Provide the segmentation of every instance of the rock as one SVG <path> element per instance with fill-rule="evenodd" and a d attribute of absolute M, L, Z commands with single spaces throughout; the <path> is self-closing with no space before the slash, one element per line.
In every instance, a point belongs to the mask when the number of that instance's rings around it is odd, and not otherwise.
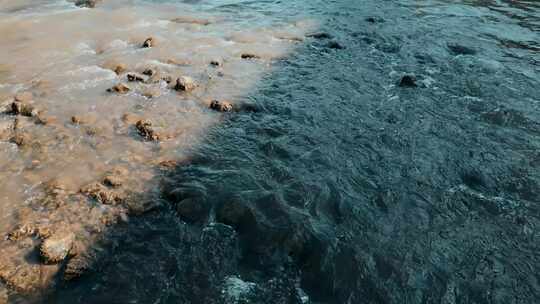
<path fill-rule="evenodd" d="M 215 67 L 219 67 L 223 65 L 222 61 L 220 60 L 212 60 L 211 62 L 210 60 L 210 65 Z"/>
<path fill-rule="evenodd" d="M 168 75 L 166 76 L 164 76 L 160 79 L 163 81 L 167 83 L 168 84 L 170 84 L 173 80 L 172 76 Z"/>
<path fill-rule="evenodd" d="M 38 112 L 34 107 L 33 105 L 27 102 L 17 101 L 16 101 L 12 103 L 11 108 L 11 113 L 15 115 L 20 115 L 30 117 L 37 116 Z"/>
<path fill-rule="evenodd" d="M 120 83 L 111 88 L 107 89 L 108 92 L 113 92 L 121 94 L 125 94 L 129 92 L 130 90 L 131 89 L 124 84 Z"/>
<path fill-rule="evenodd" d="M 135 73 L 128 73 L 127 76 L 127 80 L 131 82 L 145 82 L 149 79 L 148 78 L 147 76 Z"/>
<path fill-rule="evenodd" d="M 81 115 L 75 115 L 71 117 L 71 121 L 73 124 L 80 125 L 92 124 L 96 122 L 97 118 L 95 115 L 87 114 L 83 114 Z"/>
<path fill-rule="evenodd" d="M 206 218 L 210 209 L 209 205 L 203 197 L 193 197 L 191 198 L 187 198 L 179 202 L 176 206 L 176 210 L 180 217 L 190 222 L 196 222 L 202 220 Z"/>
<path fill-rule="evenodd" d="M 33 94 L 30 92 L 23 92 L 15 95 L 14 99 L 16 100 L 14 101 L 25 102 L 29 102 L 33 100 Z"/>
<path fill-rule="evenodd" d="M 66 232 L 64 233 L 56 233 L 51 236 L 43 241 L 40 247 L 40 252 L 41 256 L 45 262 L 51 264 L 58 263 L 64 260 L 68 255 L 73 247 L 73 243 L 75 239 L 75 235 L 71 232 Z"/>
<path fill-rule="evenodd" d="M 238 200 L 232 200 L 222 204 L 217 208 L 216 215 L 216 219 L 220 222 L 225 224 L 230 225 L 235 228 L 241 230 L 245 228 L 251 227 L 253 230 L 256 226 L 256 222 L 255 215 L 247 204 Z"/>
<path fill-rule="evenodd" d="M 117 167 L 107 173 L 103 180 L 104 185 L 116 188 L 122 186 L 125 182 L 126 177 L 128 176 L 129 172 L 126 168 L 122 167 Z"/>
<path fill-rule="evenodd" d="M 141 73 L 144 75 L 151 77 L 157 74 L 158 73 L 156 69 L 152 68 L 148 68 L 146 69 Z"/>
<path fill-rule="evenodd" d="M 96 262 L 97 258 L 97 254 L 91 249 L 76 255 L 76 256 L 69 260 L 66 265 L 64 272 L 64 280 L 69 281 L 78 278 L 88 271 L 92 269 Z"/>
<path fill-rule="evenodd" d="M 117 75 L 119 75 L 123 73 L 127 70 L 127 66 L 124 64 L 119 64 L 115 66 L 113 70 Z"/>
<path fill-rule="evenodd" d="M 255 283 L 243 281 L 238 277 L 234 276 L 230 276 L 225 278 L 222 292 L 221 296 L 223 299 L 224 303 L 233 304 L 248 303 L 252 302 L 250 300 L 256 296 L 257 289 L 257 285 Z"/>
<path fill-rule="evenodd" d="M 101 2 L 103 0 L 77 0 L 75 3 L 75 5 L 80 7 L 95 8 L 97 3 Z"/>
<path fill-rule="evenodd" d="M 242 55 L 241 53 L 241 58 L 244 59 L 260 59 L 261 57 L 257 55 L 249 53 L 243 53 Z"/>
<path fill-rule="evenodd" d="M 474 55 L 478 52 L 474 49 L 461 45 L 453 43 L 448 43 L 447 46 L 450 52 L 454 55 Z"/>
<path fill-rule="evenodd" d="M 159 134 L 153 129 L 151 121 L 142 119 L 138 121 L 135 126 L 138 132 L 141 136 L 147 140 L 154 141 L 160 140 L 159 139 Z"/>
<path fill-rule="evenodd" d="M 129 125 L 136 124 L 141 118 L 140 116 L 135 114 L 129 113 L 124 113 L 121 118 L 124 123 Z"/>
<path fill-rule="evenodd" d="M 155 46 L 156 42 L 154 38 L 152 37 L 147 38 L 143 43 L 142 46 L 144 48 L 150 48 Z"/>
<path fill-rule="evenodd" d="M 221 112 L 232 112 L 233 110 L 233 106 L 230 102 L 224 101 L 213 100 L 210 105 L 210 109 Z"/>
<path fill-rule="evenodd" d="M 22 293 L 30 293 L 34 292 L 39 289 L 41 281 L 41 274 L 40 265 L 25 263 L 15 265 L 11 263 L 5 263 L 1 262 L 0 265 L 0 277 L 1 281 L 5 282 L 8 287 Z"/>
<path fill-rule="evenodd" d="M 342 50 L 340 49 L 345 49 L 345 46 L 341 45 L 339 42 L 335 41 L 331 41 L 327 43 L 326 47 L 332 49 L 337 49 Z"/>
<path fill-rule="evenodd" d="M 416 77 L 413 75 L 404 75 L 401 79 L 399 83 L 399 86 L 402 87 L 417 87 L 416 81 Z"/>
<path fill-rule="evenodd" d="M 190 77 L 186 76 L 180 76 L 176 81 L 175 90 L 180 91 L 191 91 L 195 89 L 196 88 L 196 84 L 194 80 Z"/>
<path fill-rule="evenodd" d="M 324 32 L 320 32 L 318 33 L 314 33 L 306 35 L 308 37 L 318 39 L 331 39 L 333 38 L 332 35 L 329 34 Z"/>
<path fill-rule="evenodd" d="M 100 183 L 93 183 L 86 186 L 81 189 L 80 192 L 93 199 L 94 199 L 103 204 L 110 205 L 121 203 L 125 200 L 125 196 L 110 190 L 107 187 Z"/>

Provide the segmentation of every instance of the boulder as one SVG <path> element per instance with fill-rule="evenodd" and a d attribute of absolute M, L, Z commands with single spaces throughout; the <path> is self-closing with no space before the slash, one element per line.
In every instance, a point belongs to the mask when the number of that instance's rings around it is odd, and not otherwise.
<path fill-rule="evenodd" d="M 144 48 L 150 48 L 155 46 L 156 42 L 156 40 L 152 37 L 147 38 L 143 43 L 142 46 Z"/>
<path fill-rule="evenodd" d="M 58 232 L 43 241 L 40 247 L 40 253 L 42 258 L 45 262 L 49 264 L 53 264 L 58 263 L 64 260 L 69 254 L 72 248 L 75 239 L 75 235 L 71 232 Z"/>
<path fill-rule="evenodd" d="M 76 0 L 75 3 L 76 6 L 80 7 L 95 8 L 98 3 L 102 1 L 103 0 Z"/>
<path fill-rule="evenodd" d="M 180 76 L 176 81 L 175 90 L 180 91 L 191 91 L 195 89 L 196 88 L 196 84 L 194 80 L 190 77 L 186 76 Z"/>
<path fill-rule="evenodd" d="M 417 87 L 416 81 L 416 77 L 413 75 L 405 75 L 400 79 L 399 86 L 402 87 Z"/>
<path fill-rule="evenodd" d="M 108 92 L 112 92 L 121 94 L 125 94 L 129 92 L 130 90 L 130 88 L 124 84 L 123 83 L 119 83 L 111 88 L 107 89 Z"/>
<path fill-rule="evenodd" d="M 210 105 L 210 109 L 221 112 L 232 112 L 233 110 L 233 106 L 230 102 L 224 101 L 213 100 Z"/>
<path fill-rule="evenodd" d="M 160 138 L 158 133 L 156 132 L 152 126 L 152 122 L 148 120 L 143 119 L 138 121 L 137 122 L 135 126 L 138 132 L 144 139 L 152 141 L 156 141 Z"/>
<path fill-rule="evenodd" d="M 136 73 L 128 73 L 127 76 L 127 80 L 130 82 L 146 82 L 148 79 L 148 77 L 144 75 Z"/>
<path fill-rule="evenodd" d="M 38 112 L 34 107 L 33 105 L 28 102 L 18 101 L 14 101 L 11 106 L 11 113 L 15 115 L 20 115 L 30 117 L 37 116 Z"/>
<path fill-rule="evenodd" d="M 241 58 L 244 59 L 260 59 L 261 57 L 257 55 L 250 53 L 243 53 L 242 55 L 241 53 Z"/>

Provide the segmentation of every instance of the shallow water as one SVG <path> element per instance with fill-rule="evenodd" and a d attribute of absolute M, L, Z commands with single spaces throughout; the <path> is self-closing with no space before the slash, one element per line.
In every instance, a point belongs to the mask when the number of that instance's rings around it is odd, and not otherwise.
<path fill-rule="evenodd" d="M 86 201 L 53 210 L 36 207 L 42 184 L 60 175 L 73 190 L 100 177 L 114 165 L 126 165 L 132 173 L 127 188 L 161 204 L 157 210 L 143 216 L 121 217 L 119 223 L 92 229 L 85 246 L 101 248 L 97 267 L 76 281 L 58 283 L 36 301 L 83 303 L 244 303 L 365 303 L 534 303 L 540 299 L 539 283 L 540 123 L 539 45 L 540 7 L 535 1 L 349 1 L 278 1 L 159 1 L 109 1 L 95 9 L 78 9 L 64 2 L 43 1 L 14 4 L 0 2 L 2 17 L 0 32 L 6 46 L 0 58 L 0 93 L 8 99 L 18 91 L 33 90 L 36 103 L 58 118 L 58 126 L 29 126 L 30 132 L 49 145 L 35 166 L 36 151 L 22 153 L 15 145 L 2 143 L 3 154 L 0 209 L 3 215 L 0 227 L 7 232 L 22 221 L 39 221 L 50 216 L 60 223 L 83 223 L 82 234 L 102 216 L 86 217 L 88 211 L 103 208 Z M 191 75 L 202 85 L 191 94 L 180 94 L 160 85 L 161 96 L 150 100 L 140 96 L 146 85 L 138 85 L 126 96 L 109 95 L 104 91 L 122 78 L 106 68 L 112 61 L 126 63 L 133 71 L 156 65 L 166 73 Z M 144 141 L 120 120 L 124 112 L 141 115 L 181 133 L 172 140 L 155 144 Z M 251 103 L 256 111 L 221 114 L 207 110 L 209 99 L 230 99 L 237 105 Z M 70 116 L 90 112 L 96 117 L 92 124 L 106 130 L 98 136 L 70 123 Z M 418 87 L 404 88 L 397 85 L 402 74 L 416 74 Z M 147 36 L 157 37 L 157 47 L 141 50 L 138 46 Z M 249 61 L 239 59 L 241 52 L 257 53 L 262 59 Z M 161 160 L 178 161 L 173 169 L 159 170 Z M 218 70 L 207 64 L 216 57 L 225 61 Z M 184 206 L 192 201 L 203 207 L 193 210 Z M 67 133 L 62 142 L 57 140 L 57 132 Z M 29 300 L 12 294 L 13 302 Z M 313 38 L 307 33 L 328 33 Z M 230 226 L 208 225 L 218 221 Z"/>

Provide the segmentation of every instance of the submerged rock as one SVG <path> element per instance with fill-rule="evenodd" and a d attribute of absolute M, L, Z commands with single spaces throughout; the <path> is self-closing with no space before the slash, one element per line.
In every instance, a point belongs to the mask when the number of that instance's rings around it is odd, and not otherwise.
<path fill-rule="evenodd" d="M 160 138 L 159 137 L 156 133 L 152 127 L 152 122 L 148 120 L 138 120 L 135 126 L 139 134 L 144 138 L 148 140 L 157 140 Z"/>
<path fill-rule="evenodd" d="M 306 35 L 306 36 L 310 38 L 321 39 L 332 39 L 333 37 L 333 36 L 327 33 L 323 32 L 317 32 L 319 33 L 314 33 Z"/>
<path fill-rule="evenodd" d="M 14 121 L 10 120 L 4 120 L 0 121 L 0 140 L 8 140 L 10 137 L 11 139 L 11 134 L 14 129 Z"/>
<path fill-rule="evenodd" d="M 128 73 L 127 76 L 127 80 L 131 82 L 145 82 L 149 79 L 148 78 L 147 76 L 135 73 Z"/>
<path fill-rule="evenodd" d="M 75 3 L 75 5 L 80 7 L 95 8 L 98 3 L 102 1 L 103 0 L 76 0 Z"/>
<path fill-rule="evenodd" d="M 155 46 L 156 44 L 156 40 L 152 37 L 147 38 L 143 43 L 142 46 L 144 48 L 150 48 Z"/>
<path fill-rule="evenodd" d="M 73 233 L 69 232 L 61 233 L 54 234 L 50 237 L 44 240 L 40 247 L 41 256 L 46 263 L 58 263 L 62 261 L 67 257 L 70 252 L 72 248 L 75 237 Z"/>
<path fill-rule="evenodd" d="M 196 84 L 194 80 L 190 77 L 186 76 L 182 76 L 178 78 L 177 78 L 175 87 L 175 90 L 180 91 L 191 91 L 195 89 L 196 88 Z"/>
<path fill-rule="evenodd" d="M 416 81 L 416 77 L 413 75 L 405 75 L 400 79 L 399 86 L 402 87 L 417 87 Z"/>
<path fill-rule="evenodd" d="M 15 265 L 14 263 L 0 263 L 0 279 L 5 282 L 8 287 L 17 291 L 21 293 L 30 293 L 34 292 L 40 288 L 41 284 L 41 272 L 40 265 L 35 264 L 25 263 Z"/>
<path fill-rule="evenodd" d="M 122 83 L 120 83 L 106 90 L 109 92 L 113 92 L 121 94 L 125 94 L 129 92 L 130 90 L 130 88 L 124 84 Z"/>
<path fill-rule="evenodd" d="M 454 43 L 448 43 L 447 46 L 450 52 L 454 55 L 474 55 L 478 52 L 475 49 L 465 46 Z"/>
<path fill-rule="evenodd" d="M 190 222 L 194 222 L 199 221 L 203 219 L 207 216 L 210 209 L 209 205 L 204 198 L 200 197 L 195 197 L 191 198 L 187 198 L 179 202 L 176 206 L 177 213 L 181 216 L 180 217 Z"/>
<path fill-rule="evenodd" d="M 221 112 L 232 112 L 233 110 L 233 106 L 230 102 L 224 101 L 213 100 L 210 105 L 210 109 Z"/>
<path fill-rule="evenodd" d="M 250 53 L 243 53 L 242 55 L 241 53 L 241 58 L 244 59 L 260 59 L 261 57 L 257 55 Z"/>
<path fill-rule="evenodd" d="M 338 42 L 336 41 L 331 41 L 326 44 L 327 49 L 328 48 L 333 49 L 337 49 L 342 50 L 340 49 L 345 49 L 345 46 L 344 46 Z"/>

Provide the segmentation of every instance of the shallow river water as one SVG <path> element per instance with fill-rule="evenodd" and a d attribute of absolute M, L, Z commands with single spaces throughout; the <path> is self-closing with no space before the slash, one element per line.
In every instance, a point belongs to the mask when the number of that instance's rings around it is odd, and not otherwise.
<path fill-rule="evenodd" d="M 264 1 L 222 0 L 160 1 L 124 0 L 98 2 L 95 8 L 81 8 L 68 1 L 0 1 L 0 100 L 3 111 L 0 121 L 0 303 L 104 303 L 540 303 L 540 3 L 533 1 L 412 1 L 408 0 Z M 71 235 L 68 255 L 56 262 L 44 261 L 43 243 Z M 198 86 L 186 91 L 173 87 L 179 76 L 190 76 Z M 211 100 L 232 103 L 232 112 L 210 110 Z M 120 82 L 130 88 L 126 93 L 106 91 Z M 152 47 L 141 47 L 148 37 L 154 37 Z M 140 127 L 140 120 L 151 122 L 150 129 Z M 127 76 L 133 74 L 144 81 L 128 81 Z M 415 81 L 401 80 L 407 75 Z"/>

